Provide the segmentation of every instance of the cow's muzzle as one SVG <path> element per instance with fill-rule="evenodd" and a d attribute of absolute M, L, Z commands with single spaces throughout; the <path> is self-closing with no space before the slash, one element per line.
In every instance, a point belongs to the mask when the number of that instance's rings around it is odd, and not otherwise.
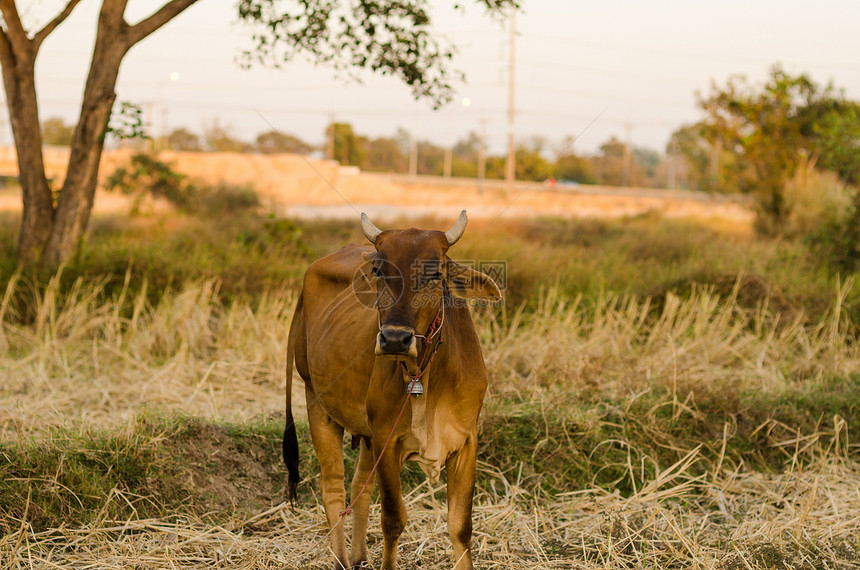
<path fill-rule="evenodd" d="M 400 326 L 385 325 L 381 327 L 377 337 L 375 352 L 378 355 L 392 357 L 406 357 L 417 358 L 417 341 L 412 328 Z"/>

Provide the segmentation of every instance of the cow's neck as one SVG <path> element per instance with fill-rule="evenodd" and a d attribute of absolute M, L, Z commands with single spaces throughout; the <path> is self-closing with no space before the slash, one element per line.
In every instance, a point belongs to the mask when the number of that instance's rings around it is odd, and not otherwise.
<path fill-rule="evenodd" d="M 432 366 L 433 360 L 444 341 L 444 308 L 449 294 L 447 287 L 436 316 L 427 331 L 422 341 L 422 348 L 417 359 L 418 369 L 411 373 L 403 366 L 403 378 L 410 393 L 411 427 L 412 435 L 418 443 L 418 462 L 427 477 L 434 483 L 438 482 L 445 456 L 437 448 L 439 443 L 437 438 L 430 434 L 427 418 L 427 402 L 433 389 L 431 380 L 434 370 Z"/>
<path fill-rule="evenodd" d="M 429 425 L 427 411 L 429 395 L 425 394 L 413 394 L 409 396 L 411 411 L 411 433 L 413 440 L 417 445 L 417 457 L 413 457 L 432 484 L 438 483 L 446 454 L 441 452 L 439 448 L 440 441 L 436 434 L 431 433 L 435 426 Z M 431 371 L 426 371 L 425 376 L 425 381 L 429 380 Z"/>
<path fill-rule="evenodd" d="M 405 382 L 415 385 L 413 394 L 422 392 L 426 385 L 426 375 L 437 352 L 443 341 L 443 329 L 445 318 L 445 306 L 448 294 L 447 287 L 445 287 L 443 296 L 434 318 L 424 335 L 415 335 L 421 338 L 419 351 L 415 361 L 408 363 L 401 361 Z"/>

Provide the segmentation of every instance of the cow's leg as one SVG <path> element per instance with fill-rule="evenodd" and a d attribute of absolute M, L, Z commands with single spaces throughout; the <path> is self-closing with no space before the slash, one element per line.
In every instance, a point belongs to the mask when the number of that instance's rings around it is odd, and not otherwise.
<path fill-rule="evenodd" d="M 347 567 L 348 562 L 343 523 L 340 518 L 340 513 L 345 507 L 344 469 L 343 458 L 343 428 L 334 422 L 322 409 L 313 393 L 307 389 L 307 413 L 313 445 L 320 464 L 321 473 L 320 483 L 327 521 L 330 529 L 331 547 L 336 559 L 334 569 L 341 570 Z"/>
<path fill-rule="evenodd" d="M 372 494 L 375 487 L 375 483 L 371 473 L 374 462 L 374 456 L 365 438 L 361 438 L 359 453 L 352 482 L 349 500 L 354 501 L 353 510 L 353 526 L 350 561 L 353 567 L 359 567 L 361 563 L 368 560 L 366 540 L 369 508 Z"/>
<path fill-rule="evenodd" d="M 475 483 L 477 439 L 475 428 L 462 448 L 445 463 L 448 474 L 447 494 L 448 504 L 448 529 L 454 552 L 455 570 L 473 570 L 473 565 L 470 545 L 472 530 L 472 508 Z"/>
<path fill-rule="evenodd" d="M 380 493 L 382 530 L 384 539 L 382 565 L 382 570 L 395 570 L 398 540 L 405 527 L 407 518 L 405 505 L 402 499 L 400 477 L 400 462 L 393 440 L 382 456 L 377 469 L 377 477 Z M 374 438 L 372 442 L 375 458 L 378 458 L 391 427 L 380 431 L 386 436 L 378 438 Z"/>

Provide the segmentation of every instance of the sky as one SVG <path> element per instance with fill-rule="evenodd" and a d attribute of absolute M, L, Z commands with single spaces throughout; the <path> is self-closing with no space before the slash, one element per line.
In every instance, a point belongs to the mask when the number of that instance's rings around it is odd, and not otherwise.
<path fill-rule="evenodd" d="M 740 73 L 759 85 L 776 62 L 792 73 L 808 73 L 819 85 L 831 81 L 853 99 L 860 100 L 860 3 L 856 0 L 823 0 L 814 4 L 792 0 L 605 0 L 599 1 L 523 0 L 516 19 L 515 64 L 515 137 L 524 143 L 541 136 L 549 153 L 561 150 L 567 137 L 575 137 L 574 152 L 593 153 L 612 136 L 663 152 L 673 130 L 702 118 L 696 96 Z M 131 50 L 123 63 L 117 88 L 118 100 L 140 104 L 155 136 L 182 126 L 199 134 L 215 123 L 247 142 L 271 128 L 321 146 L 329 121 L 348 122 L 358 134 L 373 137 L 393 135 L 402 128 L 417 138 L 447 146 L 483 128 L 490 152 L 505 153 L 507 135 L 510 18 L 492 18 L 476 3 L 463 2 L 465 10 L 452 10 L 453 1 L 430 2 L 436 31 L 459 49 L 452 66 L 466 73 L 451 104 L 436 112 L 428 101 L 414 101 L 408 88 L 394 79 L 363 74 L 361 82 L 351 81 L 305 61 L 288 62 L 280 70 L 259 66 L 243 71 L 236 62 L 241 49 L 251 47 L 251 29 L 236 22 L 235 0 L 202 0 Z M 83 0 L 67 21 L 46 40 L 36 63 L 41 120 L 56 116 L 76 123 L 92 47 L 100 0 Z M 65 0 L 31 0 L 18 3 L 25 24 L 33 31 L 59 11 Z M 126 18 L 132 24 L 159 7 L 164 0 L 130 0 Z M 0 124 L 0 144 L 11 144 L 7 115 Z"/>

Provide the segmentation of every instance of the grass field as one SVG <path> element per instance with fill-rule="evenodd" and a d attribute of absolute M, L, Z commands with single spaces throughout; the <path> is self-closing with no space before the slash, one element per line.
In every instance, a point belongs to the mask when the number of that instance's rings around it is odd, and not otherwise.
<path fill-rule="evenodd" d="M 455 254 L 461 260 L 503 260 L 507 263 L 506 306 L 474 312 L 492 382 L 480 423 L 479 473 L 473 545 L 478 568 L 562 568 L 843 569 L 860 567 L 860 369 L 858 288 L 851 276 L 834 275 L 798 241 L 760 241 L 736 230 L 647 215 L 615 221 L 510 220 L 471 224 Z M 312 259 L 361 236 L 357 222 L 286 222 L 252 215 L 228 221 L 168 215 L 157 218 L 98 218 L 79 259 L 54 275 L 16 273 L 12 261 L 13 217 L 0 223 L 0 475 L 0 566 L 7 568 L 330 568 L 325 525 L 318 492 L 318 472 L 304 423 L 299 428 L 303 478 L 298 509 L 284 505 L 286 473 L 280 461 L 286 335 L 301 273 Z M 443 486 L 433 487 L 411 466 L 404 471 L 410 521 L 400 545 L 403 568 L 450 568 Z M 371 556 L 378 564 L 382 542 L 377 504 L 371 512 Z"/>

